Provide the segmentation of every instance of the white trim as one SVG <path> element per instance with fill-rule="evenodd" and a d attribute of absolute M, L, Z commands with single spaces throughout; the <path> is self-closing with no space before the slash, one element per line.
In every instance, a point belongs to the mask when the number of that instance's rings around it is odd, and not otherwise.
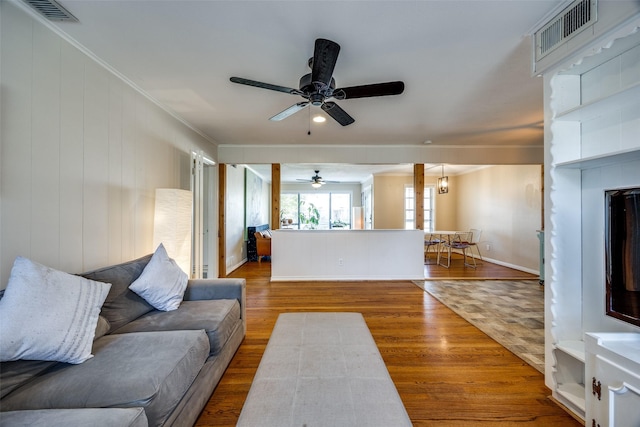
<path fill-rule="evenodd" d="M 487 257 L 483 255 L 483 261 L 485 261 L 513 269 L 525 272 L 536 275 L 538 275 L 541 273 L 537 270 L 536 270 L 508 263 L 490 258 Z"/>
<path fill-rule="evenodd" d="M 317 281 L 330 282 L 349 282 L 388 281 L 392 281 L 405 280 L 409 281 L 420 280 L 420 281 L 425 280 L 424 276 L 420 277 L 410 276 L 400 276 L 396 277 L 392 276 L 388 277 L 375 277 L 367 276 L 361 277 L 347 276 L 343 277 L 337 276 L 333 276 L 329 278 L 323 276 L 319 277 L 301 276 L 302 277 L 283 276 L 285 277 L 272 276 L 270 279 L 271 282 L 313 282 Z M 363 286 L 367 285 L 363 282 Z"/>

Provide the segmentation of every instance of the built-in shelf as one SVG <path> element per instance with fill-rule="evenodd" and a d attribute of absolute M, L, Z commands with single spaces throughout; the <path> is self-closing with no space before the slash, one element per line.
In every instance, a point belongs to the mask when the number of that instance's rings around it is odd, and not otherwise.
<path fill-rule="evenodd" d="M 564 340 L 566 341 L 561 341 L 556 344 L 556 348 L 559 350 L 584 363 L 585 361 L 585 346 L 583 341 L 574 341 Z"/>
<path fill-rule="evenodd" d="M 587 121 L 592 119 L 607 112 L 615 111 L 640 103 L 640 83 L 636 83 L 617 92 L 599 99 L 581 105 L 563 112 L 557 114 L 555 120 L 572 121 Z"/>
<path fill-rule="evenodd" d="M 560 384 L 557 389 L 557 393 L 560 395 L 577 408 L 578 408 L 584 411 L 586 407 L 585 388 L 584 384 L 569 383 L 564 384 Z"/>
<path fill-rule="evenodd" d="M 626 150 L 578 159 L 570 161 L 555 163 L 556 168 L 575 169 L 588 169 L 607 166 L 614 164 L 619 164 L 625 162 L 640 160 L 640 150 L 636 148 L 632 149 Z"/>
<path fill-rule="evenodd" d="M 610 425 L 599 414 L 606 414 L 610 383 L 607 378 L 619 379 L 614 364 L 635 363 L 640 360 L 640 339 L 601 343 L 598 352 L 587 350 L 591 344 L 587 331 L 594 330 L 621 333 L 626 329 L 606 316 L 603 309 L 604 287 L 600 278 L 605 268 L 602 252 L 605 224 L 603 190 L 610 188 L 625 188 L 637 182 L 640 159 L 640 141 L 635 132 L 640 114 L 640 63 L 636 60 L 640 49 L 640 6 L 635 6 L 632 25 L 621 25 L 613 39 L 609 35 L 595 38 L 586 53 L 579 58 L 567 58 L 567 62 L 557 67 L 566 70 L 549 77 L 544 112 L 552 116 L 549 124 L 548 151 L 556 161 L 546 166 L 550 201 L 547 237 L 551 253 L 548 307 L 551 319 L 545 323 L 550 341 L 545 344 L 553 357 L 547 358 L 546 367 L 553 397 L 575 416 L 586 421 L 587 425 Z M 601 381 L 602 399 L 594 406 L 593 377 Z M 631 405 L 620 399 L 619 408 L 627 417 Z M 615 352 L 605 371 L 603 355 Z M 636 425 L 640 415 L 631 422 L 617 421 L 616 425 Z M 597 13 L 613 9 L 607 6 Z M 640 414 L 640 396 L 636 405 Z"/>

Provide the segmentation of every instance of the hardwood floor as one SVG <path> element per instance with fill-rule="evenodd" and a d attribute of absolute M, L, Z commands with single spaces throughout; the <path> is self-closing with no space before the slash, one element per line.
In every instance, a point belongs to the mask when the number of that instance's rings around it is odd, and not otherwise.
<path fill-rule="evenodd" d="M 230 276 L 247 278 L 247 335 L 198 421 L 197 426 L 233 426 L 236 422 L 277 317 L 280 312 L 311 311 L 351 311 L 363 314 L 414 426 L 562 426 L 582 426 L 547 397 L 551 393 L 544 384 L 543 375 L 454 313 L 411 282 L 406 281 L 328 282 L 270 282 L 270 262 L 244 264 Z"/>
<path fill-rule="evenodd" d="M 433 279 L 473 279 L 477 280 L 482 279 L 521 280 L 537 279 L 539 276 L 484 261 L 477 260 L 477 268 L 465 267 L 462 255 L 453 253 L 450 269 L 443 267 L 437 264 L 433 254 L 426 260 L 425 267 L 425 276 L 426 280 Z"/>

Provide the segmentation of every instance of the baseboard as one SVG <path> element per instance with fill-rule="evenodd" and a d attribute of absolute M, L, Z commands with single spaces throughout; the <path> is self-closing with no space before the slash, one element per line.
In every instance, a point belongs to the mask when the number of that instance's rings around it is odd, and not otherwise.
<path fill-rule="evenodd" d="M 234 265 L 227 268 L 225 273 L 227 275 L 234 271 L 249 261 L 247 260 L 249 259 L 245 258 L 238 263 Z"/>
<path fill-rule="evenodd" d="M 481 258 L 485 261 L 495 264 L 503 266 L 509 268 L 525 272 L 536 275 L 541 273 L 537 270 L 532 269 L 517 265 L 490 258 L 484 255 Z M 462 255 L 462 251 L 455 250 L 452 252 Z"/>
<path fill-rule="evenodd" d="M 271 282 L 303 282 L 307 281 L 320 282 L 353 282 L 382 281 L 414 281 L 419 280 L 421 281 L 425 279 L 424 277 L 370 277 L 372 276 L 364 277 L 359 277 L 347 276 L 343 277 L 337 276 L 325 277 L 321 276 L 317 277 L 307 276 L 272 276 L 270 279 Z"/>
<path fill-rule="evenodd" d="M 536 275 L 539 275 L 540 272 L 536 270 L 508 263 L 483 256 L 483 260 L 485 260 L 488 262 L 521 271 Z"/>

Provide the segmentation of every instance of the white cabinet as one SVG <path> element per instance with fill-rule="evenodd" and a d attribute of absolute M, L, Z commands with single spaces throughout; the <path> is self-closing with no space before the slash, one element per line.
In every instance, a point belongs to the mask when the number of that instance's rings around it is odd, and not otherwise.
<path fill-rule="evenodd" d="M 548 191 L 545 250 L 546 352 L 545 378 L 554 399 L 580 418 L 585 419 L 587 427 L 595 426 L 640 427 L 640 418 L 634 418 L 640 408 L 638 389 L 639 366 L 619 363 L 612 349 L 606 346 L 597 351 L 585 345 L 585 332 L 598 331 L 636 336 L 640 329 L 607 316 L 605 312 L 605 209 L 604 190 L 640 186 L 640 59 L 640 14 L 636 13 L 630 24 L 618 27 L 615 34 L 599 41 L 581 58 L 575 57 L 545 77 L 545 187 Z M 594 376 L 606 395 L 595 402 L 592 389 Z"/>
<path fill-rule="evenodd" d="M 588 333 L 585 337 L 586 353 L 586 376 L 588 380 L 586 399 L 586 425 L 600 427 L 629 427 L 640 426 L 640 334 L 632 333 L 604 333 L 592 334 Z"/>

